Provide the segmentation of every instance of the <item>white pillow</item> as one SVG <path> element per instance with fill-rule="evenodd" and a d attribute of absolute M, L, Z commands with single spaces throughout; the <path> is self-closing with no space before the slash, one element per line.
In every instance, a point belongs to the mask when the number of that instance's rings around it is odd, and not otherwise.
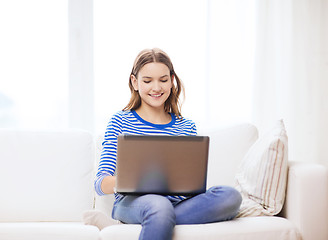
<path fill-rule="evenodd" d="M 288 140 L 283 120 L 279 120 L 274 128 L 267 133 L 262 137 L 259 138 L 249 150 L 243 159 L 235 178 L 237 184 L 236 188 L 242 193 L 243 200 L 238 217 L 269 215 L 277 215 L 282 209 L 285 197 L 288 163 Z"/>

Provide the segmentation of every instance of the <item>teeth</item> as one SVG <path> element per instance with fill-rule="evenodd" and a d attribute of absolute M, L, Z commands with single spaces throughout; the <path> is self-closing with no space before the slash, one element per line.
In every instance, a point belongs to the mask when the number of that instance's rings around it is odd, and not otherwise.
<path fill-rule="evenodd" d="M 151 94 L 151 96 L 155 97 L 159 97 L 163 94 L 158 94 L 154 95 L 156 94 Z"/>

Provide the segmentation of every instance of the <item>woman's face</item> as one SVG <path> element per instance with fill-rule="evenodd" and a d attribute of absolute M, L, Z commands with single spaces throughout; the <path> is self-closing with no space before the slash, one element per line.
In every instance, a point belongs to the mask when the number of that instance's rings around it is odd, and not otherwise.
<path fill-rule="evenodd" d="M 163 108 L 164 111 L 164 105 L 170 94 L 173 82 L 173 75 L 171 78 L 169 68 L 165 64 L 161 63 L 153 62 L 154 63 L 149 63 L 145 65 L 140 69 L 138 74 L 136 77 L 132 75 L 131 79 L 134 89 L 138 91 L 141 98 L 141 107 L 145 106 L 159 109 Z"/>

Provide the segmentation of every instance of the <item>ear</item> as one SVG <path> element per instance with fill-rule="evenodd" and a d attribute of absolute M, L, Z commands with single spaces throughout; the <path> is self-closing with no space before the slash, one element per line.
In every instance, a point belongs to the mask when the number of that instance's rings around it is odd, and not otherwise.
<path fill-rule="evenodd" d="M 174 74 L 172 74 L 171 76 L 171 80 L 172 88 L 174 85 L 174 77 L 175 79 Z"/>
<path fill-rule="evenodd" d="M 133 87 L 135 91 L 138 91 L 138 83 L 137 78 L 133 75 L 131 75 L 131 82 Z"/>

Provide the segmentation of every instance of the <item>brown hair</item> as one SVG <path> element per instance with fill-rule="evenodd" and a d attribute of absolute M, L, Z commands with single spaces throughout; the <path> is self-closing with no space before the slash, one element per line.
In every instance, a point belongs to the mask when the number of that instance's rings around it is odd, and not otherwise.
<path fill-rule="evenodd" d="M 133 87 L 131 79 L 132 75 L 136 77 L 143 66 L 149 63 L 156 62 L 165 64 L 168 68 L 170 72 L 170 77 L 174 76 L 176 84 L 173 83 L 170 94 L 164 105 L 165 112 L 170 112 L 174 113 L 177 117 L 181 117 L 181 104 L 179 98 L 181 91 L 182 91 L 184 95 L 184 89 L 183 85 L 181 81 L 177 75 L 174 70 L 173 65 L 168 55 L 163 51 L 157 48 L 152 49 L 146 49 L 140 52 L 135 60 L 130 76 L 129 81 L 129 86 L 131 93 L 131 97 L 129 102 L 123 110 L 135 110 L 140 107 L 141 103 L 141 99 L 139 93 Z"/>

